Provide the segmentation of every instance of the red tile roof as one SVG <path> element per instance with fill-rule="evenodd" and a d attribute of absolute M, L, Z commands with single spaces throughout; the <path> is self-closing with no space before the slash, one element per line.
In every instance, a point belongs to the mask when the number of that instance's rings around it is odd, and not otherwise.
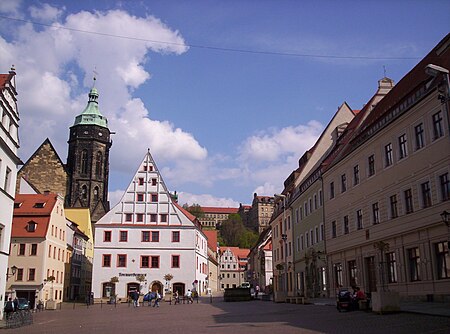
<path fill-rule="evenodd" d="M 0 88 L 5 88 L 6 84 L 10 81 L 14 74 L 10 73 L 8 74 L 0 74 Z"/>
<path fill-rule="evenodd" d="M 234 213 L 238 213 L 239 208 L 221 207 L 203 207 L 202 205 L 201 209 L 202 209 L 204 213 L 226 213 L 230 214 Z"/>
<path fill-rule="evenodd" d="M 11 237 L 14 238 L 22 237 L 39 238 L 44 238 L 46 237 L 51 214 L 57 201 L 57 194 L 48 193 L 50 194 L 16 194 L 15 203 L 21 203 L 20 207 L 14 208 Z M 28 232 L 27 229 L 28 223 L 32 221 L 36 223 L 36 230 L 33 232 Z M 45 203 L 42 208 L 35 207 L 35 203 Z"/>
<path fill-rule="evenodd" d="M 206 236 L 207 238 L 208 246 L 212 251 L 216 252 L 217 250 L 217 231 L 213 230 L 204 230 L 203 232 Z"/>

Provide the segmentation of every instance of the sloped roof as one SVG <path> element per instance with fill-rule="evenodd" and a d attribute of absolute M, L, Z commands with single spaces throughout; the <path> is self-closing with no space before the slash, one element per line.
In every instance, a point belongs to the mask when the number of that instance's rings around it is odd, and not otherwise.
<path fill-rule="evenodd" d="M 91 224 L 91 220 L 89 208 L 66 208 L 65 211 L 65 215 L 66 217 L 77 225 L 79 230 L 88 237 L 92 239 L 93 238 L 93 234 Z"/>
<path fill-rule="evenodd" d="M 10 82 L 13 77 L 14 77 L 15 74 L 12 70 L 10 73 L 6 74 L 0 74 L 0 89 L 4 89 Z"/>
<path fill-rule="evenodd" d="M 223 214 L 230 214 L 237 213 L 239 209 L 240 208 L 221 207 L 207 207 L 201 206 L 201 208 L 204 213 Z"/>
<path fill-rule="evenodd" d="M 20 207 L 14 208 L 13 215 L 13 219 L 11 237 L 16 237 L 44 238 L 47 234 L 47 232 L 51 214 L 57 201 L 57 194 L 16 194 L 15 203 L 21 203 Z M 36 223 L 36 230 L 33 232 L 27 232 L 27 224 L 32 221 Z M 44 203 L 43 207 L 36 207 L 36 203 Z"/>
<path fill-rule="evenodd" d="M 35 159 L 36 155 L 42 150 L 45 145 L 49 145 L 49 146 L 51 150 L 54 154 L 58 161 L 66 172 L 67 174 L 66 166 L 61 159 L 58 154 L 56 150 L 49 139 L 50 138 L 46 138 L 44 141 L 35 151 L 30 157 L 23 165 L 19 170 L 18 172 L 19 172 L 26 168 L 29 163 L 34 159 Z M 30 183 L 28 180 L 26 181 Z"/>
<path fill-rule="evenodd" d="M 207 238 L 208 246 L 212 251 L 216 252 L 217 250 L 217 231 L 215 230 L 204 230 L 203 233 L 205 234 Z"/>

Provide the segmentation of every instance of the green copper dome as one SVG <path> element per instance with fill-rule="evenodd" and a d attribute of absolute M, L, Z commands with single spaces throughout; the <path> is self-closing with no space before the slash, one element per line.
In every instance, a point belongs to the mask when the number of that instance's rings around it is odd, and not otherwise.
<path fill-rule="evenodd" d="M 103 127 L 108 127 L 107 118 L 102 115 L 99 110 L 98 103 L 98 97 L 99 95 L 97 90 L 94 86 L 90 91 L 89 96 L 89 101 L 86 107 L 82 113 L 75 118 L 74 126 L 77 125 L 97 125 Z"/>

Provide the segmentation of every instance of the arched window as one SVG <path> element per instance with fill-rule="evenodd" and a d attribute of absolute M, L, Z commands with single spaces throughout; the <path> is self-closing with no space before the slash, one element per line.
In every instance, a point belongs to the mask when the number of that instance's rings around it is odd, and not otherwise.
<path fill-rule="evenodd" d="M 94 200 L 97 201 L 98 201 L 99 197 L 99 189 L 100 188 L 96 187 L 94 189 Z"/>
<path fill-rule="evenodd" d="M 81 194 L 83 199 L 87 199 L 87 187 L 88 186 L 84 185 L 82 187 L 82 192 Z"/>
<path fill-rule="evenodd" d="M 102 154 L 99 150 L 96 155 L 96 176 L 100 178 L 102 176 L 102 172 L 103 158 Z"/>
<path fill-rule="evenodd" d="M 88 172 L 88 152 L 87 150 L 83 150 L 81 156 L 81 173 L 83 174 L 87 174 Z"/>

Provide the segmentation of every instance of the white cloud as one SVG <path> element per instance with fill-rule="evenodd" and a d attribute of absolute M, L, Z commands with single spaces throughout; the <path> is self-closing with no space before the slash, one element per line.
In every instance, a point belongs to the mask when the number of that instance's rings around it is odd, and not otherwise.
<path fill-rule="evenodd" d="M 231 207 L 235 208 L 239 207 L 239 203 L 229 198 L 218 198 L 208 194 L 194 194 L 183 192 L 178 193 L 179 197 L 178 202 L 182 205 L 186 203 L 189 205 L 198 204 L 201 206 L 224 207 Z"/>
<path fill-rule="evenodd" d="M 64 11 L 57 8 L 45 3 L 46 4 L 40 4 L 40 6 L 32 6 L 29 8 L 30 16 L 34 19 L 35 19 L 46 22 L 52 21 L 58 19 L 63 12 Z"/>
<path fill-rule="evenodd" d="M 18 14 L 22 1 L 18 0 L 3 0 L 1 1 L 0 2 L 0 12 L 6 14 Z"/>

